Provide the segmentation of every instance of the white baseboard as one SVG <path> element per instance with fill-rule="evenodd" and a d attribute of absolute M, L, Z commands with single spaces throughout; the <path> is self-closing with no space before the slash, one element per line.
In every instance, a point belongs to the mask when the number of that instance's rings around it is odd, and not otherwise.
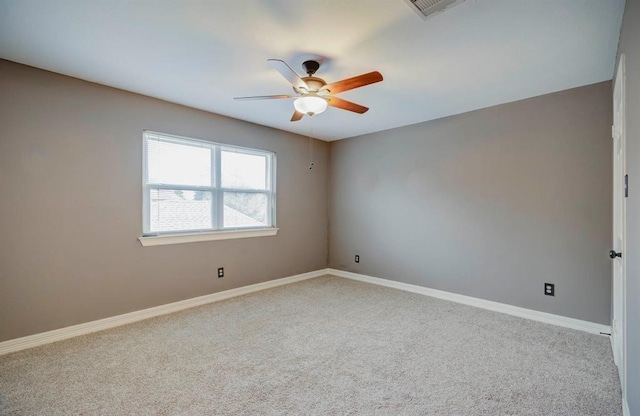
<path fill-rule="evenodd" d="M 609 326 L 562 316 L 491 301 L 458 294 L 400 282 L 365 275 L 329 268 L 326 273 L 336 276 L 393 288 L 472 306 L 545 323 L 601 335 L 601 333 L 611 334 L 611 327 Z"/>
<path fill-rule="evenodd" d="M 546 323 L 579 330 L 596 334 L 612 332 L 610 326 L 580 320 L 462 295 L 355 273 L 328 268 L 315 271 L 256 284 L 198 297 L 85 323 L 6 341 L 0 343 L 0 356 L 9 353 L 124 325 L 202 305 L 321 276 L 328 274 L 433 297 Z M 628 416 L 628 405 L 625 401 L 626 408 Z"/>
<path fill-rule="evenodd" d="M 327 274 L 326 269 L 310 272 L 260 283 L 198 297 L 124 314 L 32 335 L 6 341 L 0 343 L 0 356 L 9 353 L 95 332 L 120 326 L 198 306 L 223 300 L 317 277 Z"/>

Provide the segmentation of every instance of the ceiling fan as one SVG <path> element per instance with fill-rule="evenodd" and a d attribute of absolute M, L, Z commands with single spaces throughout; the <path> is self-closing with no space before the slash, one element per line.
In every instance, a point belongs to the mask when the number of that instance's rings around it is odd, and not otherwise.
<path fill-rule="evenodd" d="M 300 120 L 305 114 L 311 116 L 322 113 L 329 106 L 361 114 L 365 113 L 370 108 L 333 96 L 339 93 L 371 84 L 382 81 L 383 77 L 379 72 L 375 71 L 328 84 L 324 79 L 313 76 L 320 66 L 317 61 L 311 60 L 305 61 L 302 65 L 308 76 L 302 78 L 290 67 L 284 61 L 276 59 L 267 59 L 268 64 L 282 75 L 292 86 L 295 94 L 262 96 L 240 97 L 233 98 L 237 100 L 288 99 L 295 98 L 294 105 L 295 110 L 291 119 L 292 122 Z"/>

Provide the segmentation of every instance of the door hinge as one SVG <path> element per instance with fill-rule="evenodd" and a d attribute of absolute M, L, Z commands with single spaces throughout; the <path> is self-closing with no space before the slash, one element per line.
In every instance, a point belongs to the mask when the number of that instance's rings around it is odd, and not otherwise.
<path fill-rule="evenodd" d="M 628 197 L 628 174 L 625 174 L 624 181 L 624 196 L 627 197 Z"/>

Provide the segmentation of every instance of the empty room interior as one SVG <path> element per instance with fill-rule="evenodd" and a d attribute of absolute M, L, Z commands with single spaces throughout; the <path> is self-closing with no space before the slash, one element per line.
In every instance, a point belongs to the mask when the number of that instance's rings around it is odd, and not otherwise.
<path fill-rule="evenodd" d="M 349 415 L 640 415 L 640 1 L 636 0 L 238 0 L 113 0 L 0 0 L 0 415 Z"/>

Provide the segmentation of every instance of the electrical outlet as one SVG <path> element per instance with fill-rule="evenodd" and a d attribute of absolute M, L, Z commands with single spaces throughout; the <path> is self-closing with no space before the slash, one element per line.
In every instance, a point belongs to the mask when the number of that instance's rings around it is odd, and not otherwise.
<path fill-rule="evenodd" d="M 360 261 L 360 257 L 359 255 L 355 255 L 355 263 L 359 263 Z"/>
<path fill-rule="evenodd" d="M 545 283 L 544 286 L 544 294 L 548 296 L 555 296 L 555 285 L 550 283 Z"/>
<path fill-rule="evenodd" d="M 218 278 L 220 278 L 224 277 L 224 269 L 225 268 L 221 267 L 219 268 L 218 269 Z"/>

